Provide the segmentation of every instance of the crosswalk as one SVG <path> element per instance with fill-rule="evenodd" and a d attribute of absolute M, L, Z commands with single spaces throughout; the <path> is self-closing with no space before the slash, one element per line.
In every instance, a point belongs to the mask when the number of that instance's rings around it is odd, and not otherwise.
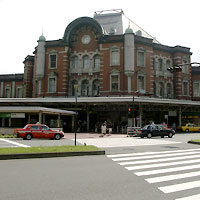
<path fill-rule="evenodd" d="M 195 194 L 199 191 L 194 189 L 200 189 L 200 148 L 196 149 L 186 149 L 169 151 L 145 152 L 137 153 L 119 154 L 107 155 L 107 157 L 111 159 L 129 171 L 142 178 L 150 184 L 155 184 L 159 191 L 163 192 L 165 194 L 176 194 L 174 200 L 200 200 L 200 190 L 199 194 Z M 185 196 L 185 191 L 190 191 L 191 196 Z"/>

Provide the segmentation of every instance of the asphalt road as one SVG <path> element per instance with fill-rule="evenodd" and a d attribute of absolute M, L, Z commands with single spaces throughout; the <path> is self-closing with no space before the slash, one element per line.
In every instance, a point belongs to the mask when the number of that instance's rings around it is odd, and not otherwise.
<path fill-rule="evenodd" d="M 160 138 L 149 139 L 150 145 L 145 145 L 129 146 L 105 148 L 107 155 L 57 158 L 34 159 L 16 160 L 6 160 L 0 162 L 0 195 L 0 199 L 13 200 L 63 200 L 67 199 L 72 200 L 116 200 L 120 199 L 127 200 L 189 200 L 200 199 L 200 194 L 199 190 L 200 186 L 199 180 L 200 174 L 200 146 L 186 143 L 190 138 L 199 138 L 198 134 L 190 134 L 192 135 L 181 134 L 171 139 L 165 138 L 160 141 L 168 141 L 165 143 L 158 143 Z M 126 162 L 133 162 L 131 165 Z M 167 143 L 172 141 L 175 143 Z"/>

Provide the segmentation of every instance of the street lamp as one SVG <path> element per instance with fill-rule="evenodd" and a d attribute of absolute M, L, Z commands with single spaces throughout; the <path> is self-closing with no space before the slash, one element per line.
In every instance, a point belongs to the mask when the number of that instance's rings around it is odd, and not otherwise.
<path fill-rule="evenodd" d="M 77 94 L 78 84 L 74 84 L 75 100 L 75 111 L 77 107 Z M 76 141 L 77 127 L 77 114 L 78 114 L 76 110 L 75 121 L 75 125 L 74 129 L 75 135 L 75 147 L 76 145 Z"/>

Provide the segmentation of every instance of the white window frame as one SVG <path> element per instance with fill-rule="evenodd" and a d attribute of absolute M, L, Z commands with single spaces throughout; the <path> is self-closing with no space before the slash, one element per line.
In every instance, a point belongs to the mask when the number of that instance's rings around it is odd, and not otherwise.
<path fill-rule="evenodd" d="M 96 69 L 100 68 L 100 57 L 97 53 L 95 56 L 94 54 L 94 68 Z"/>
<path fill-rule="evenodd" d="M 88 69 L 90 67 L 90 59 L 88 55 L 85 55 L 83 56 L 83 67 L 84 69 Z M 86 58 L 88 59 L 86 60 Z M 87 62 L 86 62 L 87 61 Z"/>
<path fill-rule="evenodd" d="M 182 92 L 183 96 L 189 96 L 189 82 L 187 81 L 183 81 L 183 85 Z M 185 83 L 187 83 L 187 88 L 186 88 L 185 87 Z M 185 94 L 185 88 L 186 90 L 186 93 L 188 94 Z"/>
<path fill-rule="evenodd" d="M 137 66 L 140 67 L 145 67 L 145 56 L 146 58 L 145 51 L 144 50 L 138 49 L 137 52 Z M 140 57 L 141 52 L 143 54 L 143 59 L 141 59 L 142 57 Z"/>
<path fill-rule="evenodd" d="M 196 97 L 200 97 L 200 82 L 198 81 L 194 81 L 193 84 L 193 96 Z M 197 86 L 197 91 L 195 91 L 195 85 L 194 87 L 195 83 Z"/>
<path fill-rule="evenodd" d="M 141 74 L 138 74 L 137 77 L 137 90 L 141 93 L 145 93 L 146 89 L 146 87 L 144 86 L 146 86 L 145 82 L 146 84 L 145 75 Z M 143 79 L 143 84 L 142 82 L 143 87 L 141 89 L 140 84 L 140 79 L 139 81 L 140 77 L 144 78 Z"/>
<path fill-rule="evenodd" d="M 71 60 L 71 68 L 77 69 L 78 67 L 78 56 L 74 55 Z"/>
<path fill-rule="evenodd" d="M 5 89 L 5 96 L 6 98 L 10 98 L 11 96 L 11 86 L 6 86 Z M 7 93 L 7 91 L 8 91 L 8 92 Z"/>
<path fill-rule="evenodd" d="M 111 73 L 110 76 L 110 92 L 119 92 L 120 90 L 120 74 L 118 73 Z M 116 84 L 117 82 L 117 87 L 118 87 L 116 91 L 114 88 L 114 91 L 112 85 L 116 83 L 114 82 L 113 84 L 113 76 L 117 76 L 118 77 L 117 80 Z"/>
<path fill-rule="evenodd" d="M 56 93 L 57 91 L 57 77 L 55 76 L 49 76 L 48 79 L 48 93 Z M 55 83 L 54 90 L 51 91 L 50 88 L 50 79 L 55 79 Z"/>
<path fill-rule="evenodd" d="M 111 47 L 110 50 L 110 66 L 119 66 L 120 64 L 120 47 Z"/>
<path fill-rule="evenodd" d="M 23 96 L 23 87 L 21 86 L 17 86 L 16 89 L 16 97 L 18 98 L 22 98 Z"/>
<path fill-rule="evenodd" d="M 186 64 L 188 65 L 183 65 L 182 68 L 182 73 L 188 74 L 189 70 L 189 67 L 188 63 L 189 63 L 187 58 L 185 57 L 183 57 L 182 60 L 182 64 Z"/>
<path fill-rule="evenodd" d="M 49 69 L 56 69 L 57 67 L 57 54 L 56 53 L 52 53 L 50 54 L 49 55 Z M 52 67 L 51 64 L 52 63 L 51 60 L 51 56 L 55 56 L 56 57 L 55 66 L 56 67 Z"/>

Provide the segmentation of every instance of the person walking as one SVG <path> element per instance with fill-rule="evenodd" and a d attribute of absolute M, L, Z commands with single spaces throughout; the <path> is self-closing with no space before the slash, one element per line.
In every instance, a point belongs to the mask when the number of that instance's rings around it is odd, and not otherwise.
<path fill-rule="evenodd" d="M 107 126 L 108 130 L 108 136 L 111 136 L 112 132 L 112 122 L 109 122 Z"/>

